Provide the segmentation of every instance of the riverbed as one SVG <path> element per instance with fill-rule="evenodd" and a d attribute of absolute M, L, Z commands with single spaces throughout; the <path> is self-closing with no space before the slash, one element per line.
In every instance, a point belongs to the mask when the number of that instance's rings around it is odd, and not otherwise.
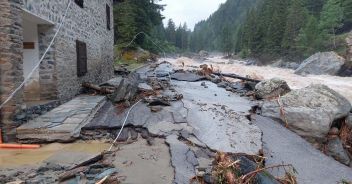
<path fill-rule="evenodd" d="M 212 57 L 204 61 L 196 60 L 184 57 L 174 59 L 170 58 L 164 59 L 171 63 L 176 67 L 180 69 L 191 69 L 198 66 L 202 64 L 207 64 L 212 66 L 215 71 L 226 73 L 232 73 L 237 74 L 243 76 L 249 76 L 252 78 L 261 80 L 264 79 L 270 79 L 276 77 L 280 78 L 286 81 L 292 89 L 296 89 L 303 88 L 311 84 L 324 84 L 328 86 L 338 92 L 352 102 L 352 77 L 342 77 L 326 75 L 312 75 L 302 76 L 294 74 L 294 70 L 290 69 L 278 68 L 270 66 L 264 66 L 244 65 L 244 61 L 238 60 L 221 59 L 220 57 Z"/>

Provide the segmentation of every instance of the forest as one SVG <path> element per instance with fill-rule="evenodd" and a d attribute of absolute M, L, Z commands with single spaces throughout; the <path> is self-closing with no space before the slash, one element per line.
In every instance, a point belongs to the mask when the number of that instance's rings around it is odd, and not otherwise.
<path fill-rule="evenodd" d="M 132 39 L 138 32 L 142 31 L 147 34 L 138 36 L 134 45 L 155 52 L 161 52 L 161 49 L 156 47 L 151 41 L 152 40 L 162 47 L 164 52 L 197 52 L 201 50 L 224 52 L 229 55 L 236 54 L 242 57 L 251 57 L 260 58 L 264 60 L 271 60 L 277 58 L 284 58 L 288 60 L 296 60 L 304 58 L 316 52 L 321 51 L 333 50 L 338 52 L 346 49 L 342 43 L 347 32 L 352 29 L 352 0 L 238 0 L 228 0 L 223 4 L 207 19 L 197 23 L 193 31 L 188 28 L 186 23 L 177 25 L 170 19 L 166 25 L 163 25 L 163 19 L 162 12 L 164 7 L 162 1 L 138 0 L 129 0 L 127 1 L 117 1 L 114 9 L 115 17 L 115 40 L 118 45 L 123 45 Z M 151 36 L 148 40 L 146 35 Z"/>

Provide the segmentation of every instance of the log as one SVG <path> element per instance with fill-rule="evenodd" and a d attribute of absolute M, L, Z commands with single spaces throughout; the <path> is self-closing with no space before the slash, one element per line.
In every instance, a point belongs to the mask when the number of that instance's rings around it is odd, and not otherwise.
<path fill-rule="evenodd" d="M 95 90 L 100 92 L 104 94 L 113 94 L 114 92 L 115 91 L 107 88 L 104 88 L 97 85 L 92 84 L 87 82 L 86 82 L 82 84 L 83 87 Z"/>
<path fill-rule="evenodd" d="M 234 74 L 218 73 L 214 72 L 213 74 L 219 76 L 227 77 L 232 78 L 238 79 L 242 80 L 247 81 L 258 83 L 262 81 L 254 79 L 253 79 L 245 77 L 244 77 Z"/>

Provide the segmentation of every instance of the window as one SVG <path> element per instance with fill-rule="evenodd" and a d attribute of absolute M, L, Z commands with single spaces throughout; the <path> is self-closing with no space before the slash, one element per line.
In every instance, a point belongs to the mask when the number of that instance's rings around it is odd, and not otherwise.
<path fill-rule="evenodd" d="M 108 5 L 106 5 L 106 13 L 107 27 L 108 30 L 111 30 L 111 19 L 110 6 Z"/>
<path fill-rule="evenodd" d="M 84 76 L 87 72 L 87 50 L 86 43 L 76 40 L 76 45 L 77 63 L 77 76 L 79 77 Z"/>
<path fill-rule="evenodd" d="M 84 0 L 74 0 L 75 3 L 82 8 L 84 8 Z"/>

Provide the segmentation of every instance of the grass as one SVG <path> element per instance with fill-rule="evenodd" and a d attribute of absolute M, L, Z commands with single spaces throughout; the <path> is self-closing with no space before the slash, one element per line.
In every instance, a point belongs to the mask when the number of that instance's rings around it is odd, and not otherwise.
<path fill-rule="evenodd" d="M 115 65 L 125 65 L 126 67 L 129 71 L 133 71 L 140 67 L 144 65 L 144 63 L 143 62 L 139 62 L 135 60 L 116 60 L 115 63 Z"/>

